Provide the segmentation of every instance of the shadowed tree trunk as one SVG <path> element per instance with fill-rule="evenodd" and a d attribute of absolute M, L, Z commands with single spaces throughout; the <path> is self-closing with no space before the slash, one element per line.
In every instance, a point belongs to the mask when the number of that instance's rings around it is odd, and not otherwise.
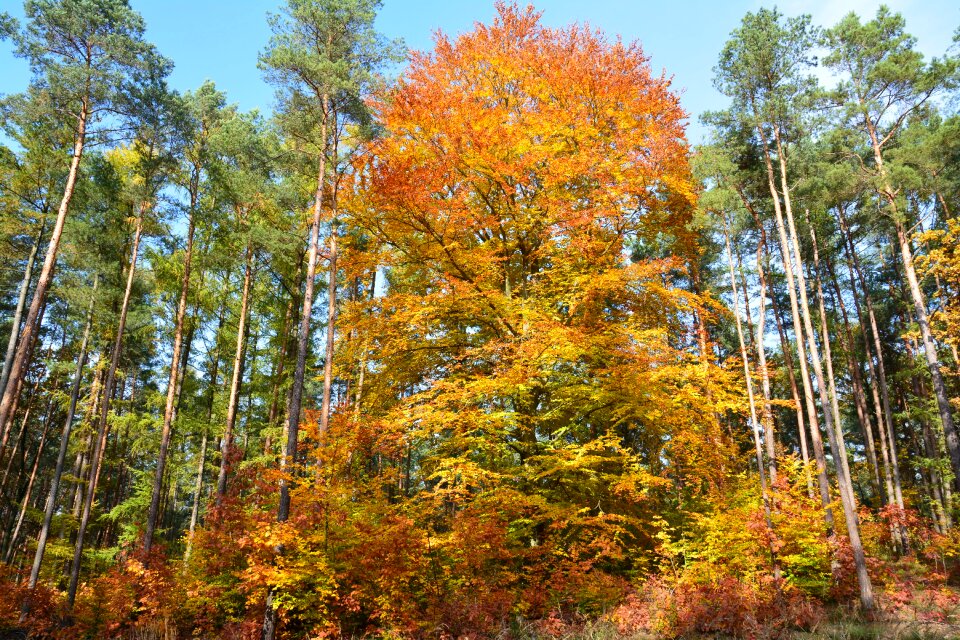
<path fill-rule="evenodd" d="M 190 210 L 184 261 L 184 269 L 176 315 L 170 370 L 161 436 L 161 441 L 144 535 L 144 550 L 149 553 L 151 549 L 158 515 L 161 489 L 173 427 L 173 422 L 179 385 L 181 348 L 183 340 L 184 325 L 190 282 L 195 226 L 196 195 L 194 191 L 191 196 Z"/>
<path fill-rule="evenodd" d="M 42 240 L 45 227 L 45 219 L 39 224 L 39 230 L 27 260 L 18 296 L 18 300 L 12 320 L 11 331 L 3 366 L 2 373 L 0 373 L 0 397 L 5 392 L 20 333 L 22 318 L 33 270 Z"/>
<path fill-rule="evenodd" d="M 126 284 L 110 362 L 106 375 L 100 407 L 99 424 L 90 463 L 89 478 L 82 509 L 70 575 L 68 590 L 68 607 L 72 609 L 76 597 L 85 533 L 88 526 L 96 490 L 101 470 L 101 463 L 109 431 L 108 416 L 123 339 L 136 270 L 136 266 L 143 226 L 143 219 L 148 205 L 145 201 L 139 206 L 128 268 Z"/>
<path fill-rule="evenodd" d="M 238 409 L 240 387 L 242 380 L 244 356 L 245 355 L 249 301 L 249 296 L 252 279 L 253 249 L 252 240 L 248 239 L 245 257 L 245 268 L 238 324 L 236 346 L 234 358 L 224 434 L 221 444 L 221 456 L 217 487 L 217 503 L 219 504 L 226 492 L 227 475 L 232 446 L 233 435 Z"/>
<path fill-rule="evenodd" d="M 85 327 L 75 373 L 67 414 L 65 418 L 56 462 L 46 502 L 43 521 L 39 536 L 27 588 L 32 590 L 37 584 L 52 520 L 56 505 L 57 496 L 67 453 L 72 426 L 83 378 L 83 371 L 86 363 L 99 277 L 95 276 L 92 295 L 87 312 Z M 29 604 L 24 603 L 24 615 Z"/>
<path fill-rule="evenodd" d="M 52 280 L 58 254 L 59 245 L 68 212 L 75 190 L 79 167 L 85 144 L 87 122 L 90 106 L 89 95 L 84 95 L 79 113 L 71 163 L 68 172 L 63 194 L 33 297 L 25 320 L 22 334 L 9 371 L 9 376 L 0 401 L 0 432 L 4 431 L 8 421 L 12 416 L 12 409 L 15 401 L 14 396 L 29 364 L 30 356 L 30 348 L 35 334 L 39 329 L 38 318 L 46 299 L 46 295 Z"/>

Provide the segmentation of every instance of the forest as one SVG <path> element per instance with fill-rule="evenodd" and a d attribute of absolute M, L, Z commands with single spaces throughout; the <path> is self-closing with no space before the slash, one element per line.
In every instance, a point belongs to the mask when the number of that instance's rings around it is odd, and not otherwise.
<path fill-rule="evenodd" d="M 272 112 L 242 111 L 211 80 L 183 93 L 168 86 L 173 62 L 146 39 L 146 23 L 127 0 L 25 0 L 21 20 L 0 12 L 0 36 L 31 69 L 30 84 L 0 101 L 0 638 L 436 638 L 960 638 L 960 33 L 937 58 L 922 54 L 902 15 L 886 8 L 823 25 L 767 7 L 747 12 L 711 60 L 722 109 L 688 114 L 667 71 L 655 71 L 643 47 L 583 24 L 549 28 L 536 8 L 498 1 L 494 19 L 456 37 L 436 32 L 432 51 L 411 51 L 375 28 L 380 0 L 279 0 L 255 70 L 277 91 Z M 708 140 L 695 146 L 686 135 L 690 121 L 704 123 Z"/>

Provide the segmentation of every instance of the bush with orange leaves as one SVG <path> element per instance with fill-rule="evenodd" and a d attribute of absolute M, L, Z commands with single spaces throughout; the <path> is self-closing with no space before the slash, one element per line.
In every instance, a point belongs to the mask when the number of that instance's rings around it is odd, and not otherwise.
<path fill-rule="evenodd" d="M 661 571 L 646 581 L 608 616 L 623 633 L 640 629 L 666 637 L 680 637 L 698 633 L 760 638 L 788 637 L 796 629 L 810 629 L 824 617 L 821 598 L 827 596 L 833 583 L 830 568 L 831 550 L 819 501 L 808 497 L 800 463 L 784 458 L 771 495 L 771 526 L 767 523 L 755 477 L 741 477 L 709 513 L 695 514 L 681 527 L 669 527 L 664 521 L 658 549 Z"/>

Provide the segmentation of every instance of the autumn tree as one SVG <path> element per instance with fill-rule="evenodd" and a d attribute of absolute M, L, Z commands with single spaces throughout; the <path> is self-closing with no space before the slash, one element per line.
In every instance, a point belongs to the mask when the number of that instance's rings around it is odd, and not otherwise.
<path fill-rule="evenodd" d="M 280 102 L 278 121 L 293 151 L 303 154 L 315 165 L 316 177 L 308 234 L 305 286 L 297 336 L 296 359 L 287 414 L 287 436 L 283 459 L 286 465 L 294 465 L 296 456 L 317 265 L 320 257 L 320 230 L 329 191 L 337 192 L 328 182 L 330 145 L 343 123 L 338 114 L 363 116 L 362 97 L 374 79 L 377 68 L 391 52 L 372 26 L 379 2 L 375 0 L 289 0 L 283 14 L 273 15 L 270 19 L 274 35 L 260 60 L 260 66 L 277 89 Z M 289 484 L 285 479 L 281 484 L 277 519 L 282 522 L 288 518 L 290 506 Z M 264 623 L 264 638 L 272 638 L 275 627 L 272 597 L 268 600 Z M 330 289 L 335 290 L 336 265 L 331 251 Z M 329 411 L 329 386 L 324 396 Z"/>
<path fill-rule="evenodd" d="M 842 81 L 837 92 L 837 99 L 850 126 L 859 130 L 869 141 L 871 164 L 864 166 L 884 204 L 884 212 L 894 227 L 903 268 L 921 335 L 923 348 L 953 471 L 955 490 L 960 490 L 960 441 L 942 372 L 936 344 L 930 328 L 927 299 L 917 275 L 910 231 L 912 221 L 897 179 L 898 167 L 890 164 L 889 151 L 897 142 L 899 134 L 910 118 L 935 96 L 956 81 L 957 61 L 952 59 L 925 61 L 923 55 L 914 49 L 915 38 L 906 33 L 903 18 L 882 6 L 874 19 L 863 24 L 855 14 L 850 14 L 825 33 L 825 43 L 831 50 L 823 62 L 841 75 Z"/>
<path fill-rule="evenodd" d="M 560 574 L 629 565 L 627 548 L 649 544 L 658 507 L 672 501 L 667 486 L 681 486 L 680 502 L 716 487 L 730 451 L 711 408 L 704 403 L 705 373 L 700 359 L 687 351 L 696 341 L 690 313 L 705 310 L 701 299 L 680 286 L 696 249 L 690 224 L 695 198 L 683 133 L 683 112 L 667 78 L 654 76 L 639 45 L 610 41 L 583 25 L 554 30 L 543 25 L 537 12 L 500 4 L 495 21 L 455 40 L 439 36 L 433 53 L 416 55 L 397 86 L 374 103 L 386 134 L 371 147 L 349 206 L 351 223 L 365 229 L 385 250 L 386 295 L 376 300 L 378 315 L 351 320 L 364 327 L 370 347 L 358 428 L 373 424 L 394 453 L 388 455 L 400 496 L 413 494 L 427 510 L 423 518 L 449 523 L 456 513 L 524 514 L 521 534 L 508 544 L 554 551 L 577 565 L 526 566 L 521 547 L 507 546 L 520 575 L 566 588 Z M 718 371 L 714 400 L 733 403 Z"/>
<path fill-rule="evenodd" d="M 165 75 L 169 70 L 169 63 L 157 54 L 153 47 L 142 39 L 144 28 L 143 19 L 121 0 L 30 0 L 23 5 L 28 22 L 23 28 L 7 14 L 0 15 L 0 37 L 11 39 L 19 56 L 29 61 L 34 77 L 34 84 L 47 90 L 54 109 L 74 131 L 72 155 L 67 177 L 35 291 L 26 315 L 20 341 L 9 370 L 7 385 L 0 400 L 0 426 L 7 422 L 19 381 L 27 365 L 28 350 L 38 317 L 52 279 L 64 226 L 76 186 L 83 152 L 90 138 L 97 139 L 103 123 L 114 119 L 113 114 L 127 112 L 125 93 L 133 84 Z"/>

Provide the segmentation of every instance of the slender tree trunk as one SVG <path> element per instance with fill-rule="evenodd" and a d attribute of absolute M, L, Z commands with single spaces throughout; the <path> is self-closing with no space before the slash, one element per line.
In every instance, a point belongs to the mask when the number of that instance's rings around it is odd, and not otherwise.
<path fill-rule="evenodd" d="M 804 210 L 805 220 L 808 225 L 812 244 L 814 263 L 813 267 L 814 285 L 814 290 L 820 318 L 822 341 L 832 417 L 837 430 L 838 442 L 841 446 L 839 463 L 843 465 L 845 475 L 850 479 L 850 483 L 844 488 L 848 491 L 850 501 L 855 504 L 855 496 L 853 490 L 848 458 L 842 434 L 842 420 L 839 405 L 833 368 L 833 361 L 830 335 L 825 306 L 822 282 L 820 275 L 819 249 L 816 234 L 809 217 L 809 212 Z"/>
<path fill-rule="evenodd" d="M 952 526 L 952 520 L 950 512 L 950 505 L 945 499 L 942 491 L 943 479 L 938 469 L 930 468 L 931 504 L 935 522 L 940 528 L 942 533 L 946 533 Z M 936 461 L 941 458 L 939 447 L 930 424 L 924 415 L 920 417 L 923 439 L 923 452 L 928 459 Z M 926 397 L 924 390 L 917 376 L 913 376 L 912 380 L 915 394 L 920 398 Z"/>
<path fill-rule="evenodd" d="M 762 411 L 765 443 L 772 491 L 777 478 L 776 463 L 776 445 L 774 433 L 774 423 L 771 399 L 772 395 L 764 345 L 765 337 L 766 313 L 766 277 L 763 264 L 763 247 L 765 243 L 765 232 L 761 224 L 760 229 L 762 238 L 757 248 L 756 257 L 756 264 L 759 282 L 759 309 L 755 341 L 764 403 Z"/>
<path fill-rule="evenodd" d="M 850 321 L 836 274 L 829 260 L 825 258 L 824 263 L 832 285 L 835 296 L 835 309 L 839 308 L 843 326 L 843 333 L 840 337 L 842 350 L 844 351 L 851 376 L 857 414 L 863 432 L 867 457 L 873 476 L 874 485 L 878 495 L 882 496 L 880 470 L 869 412 L 869 405 L 867 401 L 860 369 L 855 359 L 854 348 L 855 342 L 851 329 Z"/>
<path fill-rule="evenodd" d="M 0 495 L 3 495 L 6 489 L 9 475 L 21 446 L 24 442 L 26 431 L 32 413 L 33 405 L 32 400 L 27 406 L 21 421 L 21 425 L 11 451 L 7 457 L 2 478 L 0 481 Z M 40 385 L 40 380 L 38 380 L 33 394 L 34 398 L 37 394 L 37 389 Z"/>
<path fill-rule="evenodd" d="M 242 381 L 243 364 L 246 346 L 246 331 L 249 301 L 249 295 L 252 278 L 253 249 L 252 240 L 248 239 L 245 262 L 245 269 L 234 359 L 224 435 L 221 444 L 221 455 L 219 473 L 217 485 L 217 501 L 219 505 L 226 492 L 227 474 L 232 445 L 233 434 L 238 408 L 240 386 Z"/>
<path fill-rule="evenodd" d="M 361 407 L 365 376 L 367 365 L 368 338 L 365 336 L 361 352 L 357 385 L 355 393 L 354 406 L 354 421 L 356 422 L 359 418 Z M 703 324 L 702 318 L 697 313 L 698 321 L 698 336 L 701 342 L 700 347 L 702 357 L 706 367 L 706 347 L 707 341 L 706 328 Z M 371 281 L 369 295 L 369 300 L 373 300 L 375 295 L 376 283 L 376 269 L 374 269 L 371 276 Z M 709 386 L 707 390 L 709 394 Z"/>
<path fill-rule="evenodd" d="M 950 402 L 931 331 L 924 296 L 915 270 L 910 242 L 903 224 L 897 219 L 895 226 L 906 278 L 913 302 L 916 319 L 919 326 L 928 369 L 944 432 L 952 469 L 954 473 L 954 488 L 960 491 L 960 440 L 953 420 Z M 894 199 L 890 198 L 891 207 L 895 207 Z"/>
<path fill-rule="evenodd" d="M 23 476 L 27 476 L 28 480 L 31 474 L 27 472 L 27 451 L 30 444 L 24 439 L 16 475 L 10 489 L 9 501 L 4 501 L 4 519 L 10 518 L 11 522 L 3 528 L 0 538 L 0 549 L 8 548 L 13 541 L 7 539 L 7 534 L 13 534 L 13 523 L 16 513 L 15 505 L 18 501 L 17 496 L 23 481 Z M 54 394 L 50 393 L 48 397 L 47 405 L 40 422 L 43 426 L 42 442 L 45 443 L 46 434 L 55 409 Z M 51 390 L 56 390 L 56 381 L 49 381 Z M 5 560 L 9 565 L 9 559 Z M 38 453 L 43 451 L 39 449 Z"/>
<path fill-rule="evenodd" d="M 326 171 L 326 144 L 328 132 L 329 96 L 325 93 L 322 100 L 324 114 L 321 126 L 321 139 L 323 148 L 320 155 L 320 161 L 310 234 L 304 297 L 297 342 L 297 360 L 292 382 L 285 452 L 281 460 L 281 467 L 285 468 L 293 465 L 297 454 L 298 430 L 301 410 L 303 387 L 309 338 L 310 318 L 312 309 L 317 262 L 319 251 L 319 233 L 323 207 L 323 195 Z M 276 611 L 274 607 L 274 593 L 272 589 L 267 595 L 262 634 L 263 640 L 273 640 L 276 630 Z M 280 481 L 280 493 L 277 518 L 278 522 L 284 522 L 289 518 L 290 502 L 290 483 L 286 477 Z"/>
<path fill-rule="evenodd" d="M 21 376 L 16 382 L 12 381 L 8 384 L 13 387 L 13 400 L 8 427 L 0 440 L 0 460 L 2 460 L 9 438 L 13 430 L 13 422 L 18 412 L 22 389 L 25 382 L 25 376 Z M 38 331 L 34 332 L 26 352 L 27 361 L 32 360 L 33 352 L 39 337 L 39 326 Z M 37 391 L 43 379 L 44 367 L 36 380 L 34 389 L 30 396 L 30 404 L 36 397 Z M 37 319 L 38 323 L 42 323 L 46 307 L 45 303 Z M 4 480 L 0 482 L 0 494 L 7 478 L 5 473 Z M 52 342 L 48 351 L 48 358 L 52 350 Z M 23 425 L 17 439 L 22 436 Z M 16 445 L 13 450 L 16 451 Z"/>
<path fill-rule="evenodd" d="M 894 225 L 906 277 L 923 343 L 924 352 L 941 420 L 952 470 L 954 475 L 954 489 L 960 491 L 960 439 L 952 415 L 952 409 L 941 370 L 938 356 L 930 327 L 925 298 L 916 273 L 909 236 L 899 213 L 896 201 L 896 192 L 890 184 L 881 150 L 881 145 L 874 124 L 868 116 L 865 120 L 873 149 L 874 158 L 882 185 L 882 195 L 887 199 Z"/>
<path fill-rule="evenodd" d="M 44 426 L 41 435 L 24 496 L 21 503 L 21 508 L 9 541 L 5 557 L 5 562 L 11 564 L 25 515 L 31 499 L 39 465 L 41 460 L 48 433 L 52 415 L 48 414 L 47 418 L 44 422 Z"/>
<path fill-rule="evenodd" d="M 734 272 L 729 229 L 726 219 L 724 219 L 724 230 L 727 253 L 734 314 L 741 355 L 743 363 L 751 422 L 750 427 L 753 435 L 758 471 L 761 487 L 761 492 L 766 522 L 769 529 L 773 531 L 772 517 L 763 457 L 763 450 L 760 437 L 761 426 L 757 418 L 757 414 L 750 365 L 739 313 L 739 299 Z M 775 548 L 771 545 L 770 553 L 775 577 L 779 578 L 779 570 Z"/>
<path fill-rule="evenodd" d="M 19 292 L 17 304 L 12 321 L 11 332 L 3 365 L 2 373 L 0 373 L 0 397 L 6 388 L 20 332 L 20 327 L 34 267 L 45 229 L 45 221 L 41 221 L 38 232 L 27 261 Z"/>
<path fill-rule="evenodd" d="M 762 342 L 763 338 L 762 331 L 764 324 L 765 318 L 759 318 L 760 332 L 756 331 L 753 321 L 748 284 L 744 272 L 740 250 L 736 251 L 737 269 L 740 277 L 744 300 L 744 307 L 749 335 L 755 337 L 753 345 L 757 360 L 757 366 L 760 370 L 761 386 L 763 401 L 760 413 L 763 420 L 759 423 L 763 428 L 765 447 L 771 485 L 776 481 L 776 455 L 773 437 L 773 430 L 772 413 L 769 380 L 765 373 L 766 359 Z M 761 283 L 760 296 L 760 310 L 761 316 L 765 314 L 765 302 L 764 289 Z M 762 270 L 762 266 L 758 264 L 758 268 Z M 763 277 L 761 272 L 761 282 Z"/>
<path fill-rule="evenodd" d="M 88 477 L 89 462 L 92 451 L 94 434 L 92 432 L 87 434 L 82 448 L 78 453 L 72 476 L 75 478 L 74 495 L 72 502 L 71 513 L 74 520 L 80 519 L 79 518 L 82 505 L 84 482 L 83 478 Z M 97 393 L 96 388 L 90 393 Z"/>
<path fill-rule="evenodd" d="M 143 202 L 140 206 L 135 228 L 128 269 L 126 285 L 110 362 L 103 388 L 103 395 L 101 400 L 98 431 L 91 456 L 88 485 L 83 503 L 72 565 L 68 590 L 68 607 L 72 609 L 76 596 L 85 534 L 88 525 L 101 470 L 101 463 L 109 431 L 108 417 L 118 364 L 123 342 L 123 338 L 135 276 L 137 259 L 143 227 L 143 218 L 149 203 Z"/>
<path fill-rule="evenodd" d="M 808 497 L 813 498 L 815 492 L 812 477 L 810 473 L 810 460 L 807 442 L 805 421 L 802 402 L 794 371 L 792 352 L 781 317 L 781 311 L 775 297 L 775 290 L 771 281 L 769 287 L 771 305 L 784 359 L 784 363 L 797 417 L 797 424 L 801 456 L 804 466 L 804 474 L 806 481 Z M 765 248 L 767 264 L 769 268 L 769 251 Z"/>
<path fill-rule="evenodd" d="M 271 428 L 275 427 L 280 417 L 280 394 L 286 362 L 289 352 L 289 342 L 288 338 L 290 325 L 293 319 L 293 312 L 295 304 L 295 292 L 291 292 L 285 312 L 280 337 L 280 351 L 274 373 L 271 397 L 271 403 L 269 408 L 267 424 Z M 264 445 L 264 455 L 269 454 L 273 450 L 271 439 L 268 435 Z"/>
<path fill-rule="evenodd" d="M 319 430 L 321 438 L 325 434 L 329 425 L 329 418 L 331 403 L 331 394 L 333 363 L 335 343 L 336 305 L 337 248 L 337 231 L 335 224 L 331 227 L 328 285 L 328 306 L 327 329 L 324 369 L 324 381 Z"/>
<path fill-rule="evenodd" d="M 11 410 L 14 404 L 15 391 L 29 364 L 29 350 L 33 340 L 34 332 L 40 330 L 37 321 L 53 276 L 61 237 L 72 198 L 74 193 L 85 142 L 87 121 L 89 110 L 89 96 L 84 96 L 78 119 L 78 126 L 74 144 L 72 157 L 63 194 L 33 297 L 25 320 L 22 334 L 10 368 L 7 384 L 0 399 L 0 432 L 5 430 L 8 420 L 12 417 Z"/>
<path fill-rule="evenodd" d="M 49 534 L 66 457 L 76 408 L 82 383 L 84 367 L 86 363 L 99 277 L 95 276 L 92 295 L 87 312 L 85 327 L 75 373 L 68 409 L 64 422 L 57 459 L 50 485 L 44 512 L 44 518 L 39 535 L 33 563 L 28 583 L 28 589 L 34 589 L 37 583 Z M 23 615 L 28 611 L 28 603 L 24 602 Z"/>
<path fill-rule="evenodd" d="M 822 442 L 812 384 L 807 366 L 807 349 L 805 345 L 804 328 L 800 321 L 800 311 L 797 299 L 797 287 L 794 281 L 794 268 L 792 267 L 790 245 L 786 230 L 780 197 L 777 187 L 768 143 L 762 126 L 758 125 L 757 129 L 763 144 L 763 153 L 767 174 L 768 187 L 773 203 L 776 223 L 791 306 L 792 317 L 799 362 L 814 454 L 817 464 L 817 477 L 825 519 L 828 529 L 833 530 L 834 518 L 832 510 L 829 506 L 831 502 L 825 455 Z M 806 319 L 809 326 L 809 314 L 804 299 L 804 310 Z M 808 334 L 812 330 L 807 326 L 806 330 Z M 828 403 L 824 403 L 825 415 Z"/>
<path fill-rule="evenodd" d="M 166 466 L 169 445 L 172 437 L 173 425 L 179 381 L 181 348 L 183 340 L 184 326 L 189 290 L 195 229 L 195 220 L 194 213 L 196 205 L 194 193 L 191 198 L 187 238 L 184 259 L 184 269 L 175 322 L 174 341 L 172 349 L 170 370 L 161 436 L 161 442 L 154 479 L 150 505 L 144 533 L 144 551 L 150 553 L 157 521 L 160 498 L 160 491 Z"/>
<path fill-rule="evenodd" d="M 208 406 L 205 425 L 202 432 L 201 451 L 199 457 L 192 506 L 190 523 L 184 558 L 184 563 L 188 562 L 191 554 L 195 530 L 199 520 L 199 513 L 201 497 L 203 492 L 203 486 L 208 438 L 208 431 L 212 421 L 217 387 L 220 355 L 220 348 L 219 337 L 223 329 L 225 308 L 221 305 L 217 329 L 214 337 L 215 347 L 210 362 Z"/>
<path fill-rule="evenodd" d="M 206 459 L 208 436 L 207 431 L 205 427 L 202 434 L 201 446 L 198 458 L 197 469 L 191 513 L 191 517 L 184 556 L 184 564 L 188 563 L 190 559 L 195 532 L 199 516 L 200 499 L 203 487 L 203 481 Z"/>
<path fill-rule="evenodd" d="M 833 420 L 831 401 L 826 385 L 820 357 L 810 316 L 810 308 L 808 302 L 796 227 L 793 217 L 784 151 L 780 138 L 778 128 L 774 126 L 774 131 L 780 167 L 781 187 L 795 263 L 798 289 L 800 294 L 802 315 L 811 361 L 818 384 L 819 395 L 823 410 L 825 427 L 832 453 L 836 462 L 836 474 L 848 535 L 853 553 L 860 591 L 860 600 L 865 611 L 873 611 L 874 599 L 859 531 L 859 524 L 849 475 L 847 469 L 846 454 L 840 425 Z M 829 336 L 823 336 L 825 342 Z"/>
<path fill-rule="evenodd" d="M 880 332 L 868 286 L 854 246 L 843 208 L 838 209 L 838 218 L 842 232 L 846 241 L 848 270 L 850 271 L 851 288 L 856 309 L 861 326 L 864 326 L 862 313 L 854 284 L 854 271 L 859 282 L 867 312 L 873 345 L 873 354 L 871 354 L 870 340 L 864 339 L 868 366 L 873 381 L 872 390 L 881 439 L 881 453 L 886 471 L 887 501 L 901 509 L 904 509 L 893 424 L 893 417 L 889 397 L 889 386 L 887 382 Z M 877 402 L 877 386 L 881 403 Z"/>

